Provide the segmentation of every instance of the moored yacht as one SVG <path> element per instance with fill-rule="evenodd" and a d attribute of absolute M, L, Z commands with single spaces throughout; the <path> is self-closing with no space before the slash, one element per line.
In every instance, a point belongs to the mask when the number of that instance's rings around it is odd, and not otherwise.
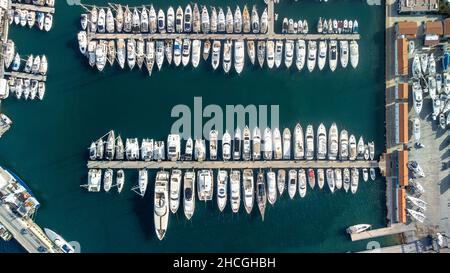
<path fill-rule="evenodd" d="M 240 171 L 238 170 L 233 170 L 231 171 L 230 180 L 230 184 L 231 202 L 231 206 L 233 213 L 237 213 L 239 211 L 241 195 L 240 192 Z"/>
<path fill-rule="evenodd" d="M 275 128 L 273 131 L 273 145 L 274 159 L 277 160 L 281 160 L 283 156 L 282 145 L 282 141 L 280 132 L 278 128 Z"/>
<path fill-rule="evenodd" d="M 309 168 L 307 174 L 308 179 L 308 183 L 312 190 L 313 189 L 314 189 L 316 182 L 315 173 L 313 169 L 311 168 Z"/>
<path fill-rule="evenodd" d="M 329 66 L 331 70 L 331 71 L 335 71 L 335 70 L 337 66 L 338 56 L 337 45 L 337 41 L 335 40 L 331 40 L 329 44 Z"/>
<path fill-rule="evenodd" d="M 239 127 L 235 129 L 235 132 L 233 144 L 233 160 L 240 160 L 241 158 L 241 153 L 242 137 L 240 128 Z"/>
<path fill-rule="evenodd" d="M 251 20 L 251 28 L 253 33 L 255 33 L 255 34 L 260 32 L 260 24 L 259 17 L 256 6 L 255 4 L 252 9 Z"/>
<path fill-rule="evenodd" d="M 212 45 L 212 54 L 211 61 L 213 69 L 216 70 L 218 67 L 220 63 L 221 44 L 221 41 L 217 40 L 215 40 Z"/>
<path fill-rule="evenodd" d="M 223 61 L 223 68 L 225 73 L 227 73 L 230 71 L 232 62 L 231 57 L 232 59 L 232 42 L 231 40 L 227 40 L 224 44 Z"/>
<path fill-rule="evenodd" d="M 273 205 L 276 201 L 277 197 L 277 193 L 276 178 L 275 172 L 271 171 L 270 171 L 268 172 L 267 173 L 267 191 L 268 193 L 267 198 L 270 204 Z"/>
<path fill-rule="evenodd" d="M 339 147 L 339 143 L 338 139 L 339 135 L 338 129 L 336 123 L 333 123 L 330 128 L 328 138 L 329 136 L 328 143 L 328 159 L 332 160 L 336 160 L 338 156 Z"/>
<path fill-rule="evenodd" d="M 307 189 L 307 181 L 306 174 L 304 169 L 300 169 L 298 172 L 298 186 L 300 197 L 303 198 L 305 197 Z"/>
<path fill-rule="evenodd" d="M 352 134 L 349 139 L 349 159 L 351 160 L 355 160 L 357 156 L 358 152 L 357 153 L 357 148 L 356 139 L 354 135 Z"/>
<path fill-rule="evenodd" d="M 340 140 L 339 151 L 339 159 L 342 160 L 347 160 L 349 156 L 349 142 L 347 129 L 346 131 L 345 129 L 340 132 L 339 142 Z"/>
<path fill-rule="evenodd" d="M 208 201 L 212 200 L 214 187 L 213 186 L 213 174 L 212 170 L 199 170 L 197 174 L 197 192 L 199 201 Z"/>
<path fill-rule="evenodd" d="M 186 171 L 184 178 L 183 200 L 183 204 L 184 214 L 189 221 L 192 217 L 194 213 L 195 209 L 195 172 L 193 171 Z"/>
<path fill-rule="evenodd" d="M 297 170 L 293 169 L 291 169 L 288 174 L 288 193 L 290 198 L 293 199 L 297 190 L 297 183 L 298 175 Z"/>
<path fill-rule="evenodd" d="M 307 66 L 309 71 L 311 72 L 313 71 L 316 64 L 317 46 L 317 42 L 315 41 L 308 41 L 308 53 Z"/>
<path fill-rule="evenodd" d="M 286 185 L 286 171 L 283 169 L 279 169 L 277 173 L 277 186 L 280 197 L 282 195 L 285 189 Z"/>
<path fill-rule="evenodd" d="M 249 160 L 251 159 L 251 133 L 249 128 L 248 127 L 246 125 L 243 131 L 243 142 L 242 155 L 243 159 L 248 161 Z"/>
<path fill-rule="evenodd" d="M 304 141 L 303 130 L 300 124 L 298 122 L 294 130 L 294 159 L 299 160 L 299 159 L 303 159 L 305 155 L 304 145 Z M 314 149 L 313 146 L 312 149 Z"/>
<path fill-rule="evenodd" d="M 331 192 L 334 193 L 335 189 L 335 180 L 334 173 L 333 169 L 326 169 L 326 177 L 328 186 Z"/>
<path fill-rule="evenodd" d="M 347 168 L 345 168 L 343 172 L 343 185 L 345 192 L 349 192 L 348 191 L 350 188 L 350 180 L 351 182 L 350 170 Z"/>
<path fill-rule="evenodd" d="M 225 131 L 222 138 L 222 159 L 226 161 L 226 160 L 230 160 L 232 155 L 231 152 L 231 135 L 227 132 L 229 131 Z"/>
<path fill-rule="evenodd" d="M 342 188 L 342 173 L 341 169 L 334 169 L 334 173 L 335 183 L 336 189 L 338 189 L 338 190 Z"/>
<path fill-rule="evenodd" d="M 274 41 L 270 40 L 269 39 L 266 43 L 266 56 L 268 68 L 271 69 L 273 68 L 275 61 L 275 46 Z"/>
<path fill-rule="evenodd" d="M 285 45 L 285 51 L 284 58 L 286 67 L 288 68 L 292 65 L 294 53 L 294 41 L 292 40 L 286 40 Z"/>
<path fill-rule="evenodd" d="M 320 189 L 322 189 L 324 185 L 325 181 L 325 174 L 323 169 L 317 169 L 317 180 L 319 188 Z"/>
<path fill-rule="evenodd" d="M 256 198 L 259 210 L 262 217 L 263 222 L 264 220 L 265 210 L 267 199 L 266 190 L 266 186 L 264 174 L 262 171 L 259 171 L 257 176 L 256 189 Z"/>
<path fill-rule="evenodd" d="M 220 211 L 222 212 L 224 209 L 227 203 L 227 193 L 228 175 L 227 171 L 223 170 L 219 170 L 218 172 L 217 181 L 217 203 Z"/>
<path fill-rule="evenodd" d="M 252 65 L 256 64 L 255 63 L 256 55 L 255 45 L 255 41 L 251 40 L 250 40 L 248 41 L 247 42 L 247 52 L 250 59 Z"/>
<path fill-rule="evenodd" d="M 242 31 L 242 15 L 239 6 L 237 6 L 235 11 L 234 16 L 233 28 L 235 33 L 241 33 Z"/>
<path fill-rule="evenodd" d="M 317 131 L 317 159 L 322 160 L 326 158 L 327 152 L 327 135 L 325 126 L 321 123 Z"/>
<path fill-rule="evenodd" d="M 327 56 L 327 43 L 325 40 L 321 40 L 319 43 L 318 58 L 318 66 L 319 70 L 323 70 L 323 69 L 325 65 Z"/>
<path fill-rule="evenodd" d="M 346 68 L 348 63 L 349 57 L 349 48 L 348 41 L 341 41 L 339 42 L 340 54 L 340 58 L 341 66 L 344 68 Z"/>
<path fill-rule="evenodd" d="M 264 130 L 263 141 L 263 156 L 264 160 L 272 160 L 273 154 L 272 137 L 272 133 L 269 127 Z"/>
<path fill-rule="evenodd" d="M 275 66 L 278 68 L 281 64 L 281 63 L 283 56 L 283 41 L 280 40 L 276 40 L 275 45 Z"/>
<path fill-rule="evenodd" d="M 182 171 L 178 169 L 174 169 L 171 171 L 170 182 L 170 209 L 172 213 L 176 213 L 179 207 L 182 178 Z"/>
<path fill-rule="evenodd" d="M 245 169 L 243 172 L 243 183 L 242 188 L 243 186 L 244 202 L 244 206 L 248 214 L 251 214 L 254 202 L 254 191 L 255 193 L 254 185 L 254 181 L 253 170 L 251 169 Z"/>
<path fill-rule="evenodd" d="M 287 128 L 286 127 L 283 131 L 283 145 L 282 149 L 283 153 L 283 159 L 287 160 L 291 159 L 291 133 L 289 129 Z"/>
<path fill-rule="evenodd" d="M 155 186 L 154 193 L 154 219 L 155 231 L 157 236 L 159 240 L 163 239 L 166 233 L 168 225 L 169 215 L 169 172 L 165 171 L 159 171 L 156 176 Z"/>
<path fill-rule="evenodd" d="M 200 60 L 201 45 L 201 41 L 197 39 L 195 39 L 192 43 L 192 65 L 194 68 L 198 67 Z"/>
<path fill-rule="evenodd" d="M 217 159 L 218 149 L 218 132 L 215 130 L 211 130 L 209 134 L 209 150 L 210 160 L 215 160 Z"/>
<path fill-rule="evenodd" d="M 222 8 L 220 6 L 217 19 L 217 31 L 221 33 L 225 32 L 226 30 L 226 23 L 225 14 Z"/>
<path fill-rule="evenodd" d="M 351 41 L 350 44 L 350 61 L 353 68 L 356 68 L 358 64 L 359 60 L 359 50 L 358 43 L 355 41 Z"/>
<path fill-rule="evenodd" d="M 244 41 L 242 40 L 236 40 L 234 44 L 235 48 L 234 53 L 234 66 L 237 73 L 239 74 L 242 72 L 244 65 L 245 58 L 245 54 Z"/>
<path fill-rule="evenodd" d="M 314 153 L 315 149 L 314 145 L 314 134 L 313 127 L 312 125 L 308 125 L 306 131 L 306 142 L 305 140 L 306 148 L 306 160 L 313 160 L 314 158 Z"/>
<path fill-rule="evenodd" d="M 183 26 L 184 32 L 186 32 L 188 33 L 192 31 L 192 9 L 190 4 L 187 4 L 187 5 L 184 11 Z"/>
<path fill-rule="evenodd" d="M 351 191 L 354 195 L 355 194 L 358 188 L 359 178 L 359 170 L 355 168 L 352 168 L 351 173 L 351 186 L 350 184 Z"/>
<path fill-rule="evenodd" d="M 296 43 L 296 65 L 298 70 L 301 71 L 303 68 L 305 64 L 306 52 L 306 45 L 304 40 L 297 40 Z"/>
<path fill-rule="evenodd" d="M 252 139 L 252 159 L 255 160 L 259 160 L 261 157 L 261 136 L 260 129 L 257 127 L 256 126 L 253 130 Z"/>

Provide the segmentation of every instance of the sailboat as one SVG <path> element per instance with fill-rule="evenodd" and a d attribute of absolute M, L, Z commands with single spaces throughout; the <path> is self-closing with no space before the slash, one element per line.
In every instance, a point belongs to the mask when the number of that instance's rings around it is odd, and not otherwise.
<path fill-rule="evenodd" d="M 122 32 L 124 24 L 124 12 L 122 6 L 119 4 L 118 4 L 116 9 L 116 13 L 115 20 L 116 27 L 115 25 L 117 32 Z M 114 17 L 112 18 L 114 19 Z"/>
<path fill-rule="evenodd" d="M 213 7 L 211 8 L 210 25 L 210 29 L 211 33 L 216 33 L 218 28 L 218 18 L 217 13 L 215 7 Z"/>
<path fill-rule="evenodd" d="M 224 33 L 226 29 L 226 21 L 224 12 L 222 8 L 220 6 L 217 18 L 218 23 L 217 24 L 217 32 Z"/>
<path fill-rule="evenodd" d="M 225 29 L 227 34 L 233 33 L 234 29 L 233 30 L 234 24 L 234 20 L 232 12 L 230 7 L 228 5 L 227 10 L 225 24 Z"/>
<path fill-rule="evenodd" d="M 210 19 L 208 11 L 206 7 L 207 6 L 203 6 L 202 8 L 201 17 L 201 29 L 203 33 L 209 33 L 210 31 Z"/>
<path fill-rule="evenodd" d="M 267 33 L 268 29 L 268 15 L 267 8 L 265 8 L 261 16 L 260 28 L 260 32 L 263 33 Z"/>
<path fill-rule="evenodd" d="M 233 28 L 235 33 L 241 33 L 242 31 L 242 17 L 241 12 L 239 6 L 237 6 L 234 15 L 234 23 Z"/>
<path fill-rule="evenodd" d="M 242 21 L 243 27 L 243 33 L 249 33 L 251 30 L 251 26 L 250 15 L 248 10 L 247 5 L 245 5 L 242 13 L 242 17 L 243 23 Z"/>

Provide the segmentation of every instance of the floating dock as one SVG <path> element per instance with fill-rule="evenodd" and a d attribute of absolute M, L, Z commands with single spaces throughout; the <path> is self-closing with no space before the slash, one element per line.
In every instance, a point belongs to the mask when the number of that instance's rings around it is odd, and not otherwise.
<path fill-rule="evenodd" d="M 393 235 L 415 230 L 415 227 L 412 225 L 398 224 L 394 224 L 388 227 L 371 230 L 355 234 L 351 234 L 351 240 L 354 241 L 369 239 L 386 236 Z"/>
<path fill-rule="evenodd" d="M 46 13 L 51 13 L 51 14 L 55 13 L 55 9 L 54 7 L 42 6 L 29 4 L 17 3 L 12 3 L 11 6 L 12 9 L 16 9 L 32 11 Z"/>
<path fill-rule="evenodd" d="M 272 160 L 270 161 L 158 161 L 88 161 L 87 166 L 88 169 L 105 169 L 109 168 L 114 169 L 182 169 L 268 169 L 272 168 L 275 169 L 316 168 L 378 168 L 378 161 L 364 161 L 360 160 L 352 161 L 329 161 L 325 160 L 321 161 L 304 161 Z"/>
<path fill-rule="evenodd" d="M 18 78 L 20 78 L 34 80 L 45 82 L 47 78 L 45 75 L 35 74 L 20 72 L 13 71 L 9 72 L 4 72 L 4 76 L 8 76 Z"/>

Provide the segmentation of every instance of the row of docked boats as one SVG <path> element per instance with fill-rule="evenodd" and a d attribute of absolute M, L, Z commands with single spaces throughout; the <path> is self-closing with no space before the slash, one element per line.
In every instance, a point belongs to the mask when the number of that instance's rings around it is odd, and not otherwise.
<path fill-rule="evenodd" d="M 46 75 L 48 70 L 48 63 L 46 55 L 41 55 L 33 56 L 32 54 L 27 57 L 26 60 L 23 60 L 18 52 L 16 52 L 15 45 L 14 41 L 8 40 L 3 48 L 4 64 L 6 69 L 11 68 L 12 71 L 20 71 L 26 73 Z M 22 67 L 22 62 L 24 64 Z"/>
<path fill-rule="evenodd" d="M 327 19 L 323 18 L 323 20 L 320 16 L 318 23 L 317 24 L 317 32 L 320 33 L 327 34 L 325 33 L 332 34 L 357 34 L 359 31 L 359 25 L 357 20 L 350 20 L 346 19 L 342 20 L 332 19 Z"/>
<path fill-rule="evenodd" d="M 337 68 L 339 62 L 344 69 L 350 63 L 353 68 L 357 67 L 359 60 L 359 47 L 357 41 L 335 40 L 306 41 L 302 40 L 240 40 L 215 41 L 194 39 L 156 40 L 145 39 L 89 40 L 85 31 L 80 31 L 78 35 L 78 39 L 80 52 L 86 56 L 91 66 L 95 66 L 99 71 L 103 71 L 108 62 L 111 66 L 116 61 L 123 70 L 126 65 L 132 70 L 136 65 L 140 70 L 145 65 L 150 76 L 155 69 L 161 70 L 164 62 L 178 66 L 188 66 L 191 62 L 193 67 L 197 68 L 202 58 L 206 61 L 210 59 L 212 68 L 216 70 L 221 64 L 225 73 L 229 73 L 233 66 L 237 73 L 241 74 L 245 65 L 246 51 L 251 64 L 255 66 L 257 61 L 262 69 L 266 64 L 269 69 L 280 67 L 284 58 L 284 66 L 289 69 L 294 64 L 300 72 L 306 66 L 311 73 L 317 67 L 322 71 L 327 62 L 332 72 Z"/>
<path fill-rule="evenodd" d="M 12 24 L 19 25 L 23 27 L 28 26 L 29 28 L 36 27 L 41 30 L 50 31 L 53 25 L 53 15 L 50 13 L 48 13 L 37 11 L 21 9 L 10 9 L 9 12 L 9 23 Z"/>
<path fill-rule="evenodd" d="M 200 7 L 195 2 L 194 5 L 188 4 L 184 9 L 180 6 L 175 10 L 171 5 L 166 12 L 162 9 L 155 10 L 154 5 L 130 8 L 127 4 L 124 8 L 120 5 L 104 8 L 93 6 L 89 13 L 81 15 L 80 23 L 83 30 L 87 30 L 91 32 L 106 33 L 118 33 L 122 32 L 129 33 L 201 33 L 266 33 L 268 28 L 268 18 L 267 7 L 259 17 L 257 7 L 253 6 L 251 10 L 245 5 L 242 10 L 237 6 L 234 12 L 229 6 L 225 9 L 213 7 L 209 9 L 205 6 Z"/>
<path fill-rule="evenodd" d="M 273 205 L 283 194 L 285 189 L 292 200 L 298 191 L 301 198 L 306 196 L 308 186 L 314 190 L 316 183 L 321 190 L 324 186 L 325 180 L 331 192 L 344 188 L 346 192 L 350 190 L 353 194 L 357 192 L 360 176 L 359 170 L 355 168 L 349 169 L 309 169 L 291 169 L 287 171 L 281 168 L 275 172 L 271 170 L 255 172 L 251 169 L 237 170 L 218 170 L 215 175 L 211 169 L 192 170 L 183 172 L 179 169 L 168 171 L 157 171 L 154 190 L 154 215 L 156 234 L 161 241 L 167 230 L 169 211 L 176 214 L 182 202 L 185 216 L 189 221 L 194 216 L 196 199 L 200 201 L 212 201 L 216 187 L 216 196 L 218 209 L 223 212 L 229 201 L 232 213 L 238 213 L 242 202 L 247 213 L 251 214 L 255 201 L 263 221 L 265 214 L 266 203 Z M 103 188 L 107 193 L 115 186 L 119 193 L 124 189 L 125 175 L 122 169 L 118 170 L 114 184 L 114 173 L 112 169 L 106 169 L 103 178 Z M 101 191 L 102 173 L 101 169 L 90 169 L 88 175 L 88 185 L 82 185 L 92 192 L 97 192 Z M 148 173 L 147 169 L 140 169 L 139 174 L 138 184 L 131 189 L 143 197 L 146 192 L 148 184 Z M 363 169 L 363 180 L 368 181 L 367 169 Z M 370 177 L 375 180 L 375 170 Z"/>
<path fill-rule="evenodd" d="M 11 0 L 12 3 L 19 3 L 31 4 L 37 6 L 41 6 L 54 7 L 55 3 L 55 0 Z"/>
<path fill-rule="evenodd" d="M 169 134 L 167 140 L 167 150 L 165 142 L 147 138 L 142 140 L 140 146 L 137 138 L 127 138 L 124 144 L 120 135 L 116 136 L 113 130 L 97 140 L 92 142 L 89 148 L 89 160 L 138 160 L 149 161 L 154 160 L 159 161 L 164 160 L 175 161 L 182 160 L 189 161 L 194 160 L 198 161 L 211 160 L 280 160 L 375 160 L 375 148 L 373 140 L 366 145 L 362 136 L 356 142 L 356 137 L 345 130 L 339 131 L 334 122 L 328 131 L 322 122 L 315 133 L 312 125 L 307 125 L 305 135 L 302 127 L 298 122 L 292 134 L 289 128 L 284 128 L 282 135 L 278 127 L 273 130 L 265 128 L 262 134 L 257 126 L 252 131 L 246 126 L 242 131 L 238 127 L 234 132 L 234 137 L 226 130 L 219 144 L 219 132 L 215 130 L 210 131 L 208 138 L 208 146 L 204 139 L 188 139 L 185 144 L 184 155 L 181 151 L 181 137 L 177 134 Z"/>
<path fill-rule="evenodd" d="M 27 78 L 19 78 L 11 76 L 8 80 L 9 92 L 15 95 L 16 99 L 32 100 L 36 99 L 43 100 L 46 90 L 45 82 L 40 81 L 36 80 L 31 80 Z"/>

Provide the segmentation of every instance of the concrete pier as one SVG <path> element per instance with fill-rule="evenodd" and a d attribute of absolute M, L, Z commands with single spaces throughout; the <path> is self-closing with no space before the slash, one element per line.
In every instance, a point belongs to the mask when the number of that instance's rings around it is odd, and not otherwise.
<path fill-rule="evenodd" d="M 378 162 L 374 161 L 300 161 L 274 160 L 272 161 L 190 161 L 137 161 L 88 161 L 87 166 L 88 169 L 104 169 L 108 168 L 115 169 L 171 169 L 175 168 L 180 169 L 263 169 L 277 169 L 320 168 L 378 168 Z"/>
<path fill-rule="evenodd" d="M 18 3 L 12 3 L 11 6 L 11 8 L 16 9 L 32 11 L 38 12 L 49 13 L 53 14 L 55 12 L 55 8 L 54 7 L 42 6 L 28 4 Z"/>
<path fill-rule="evenodd" d="M 13 71 L 11 72 L 4 72 L 4 75 L 7 76 L 11 77 L 20 78 L 26 79 L 27 78 L 31 80 L 43 81 L 47 81 L 46 80 L 47 77 L 45 75 L 37 74 L 26 73 Z"/>
<path fill-rule="evenodd" d="M 385 236 L 398 234 L 409 231 L 415 230 L 415 227 L 411 225 L 398 224 L 394 224 L 388 227 L 371 230 L 355 234 L 351 234 L 350 236 L 352 241 L 356 241 L 360 240 L 369 239 Z"/>

